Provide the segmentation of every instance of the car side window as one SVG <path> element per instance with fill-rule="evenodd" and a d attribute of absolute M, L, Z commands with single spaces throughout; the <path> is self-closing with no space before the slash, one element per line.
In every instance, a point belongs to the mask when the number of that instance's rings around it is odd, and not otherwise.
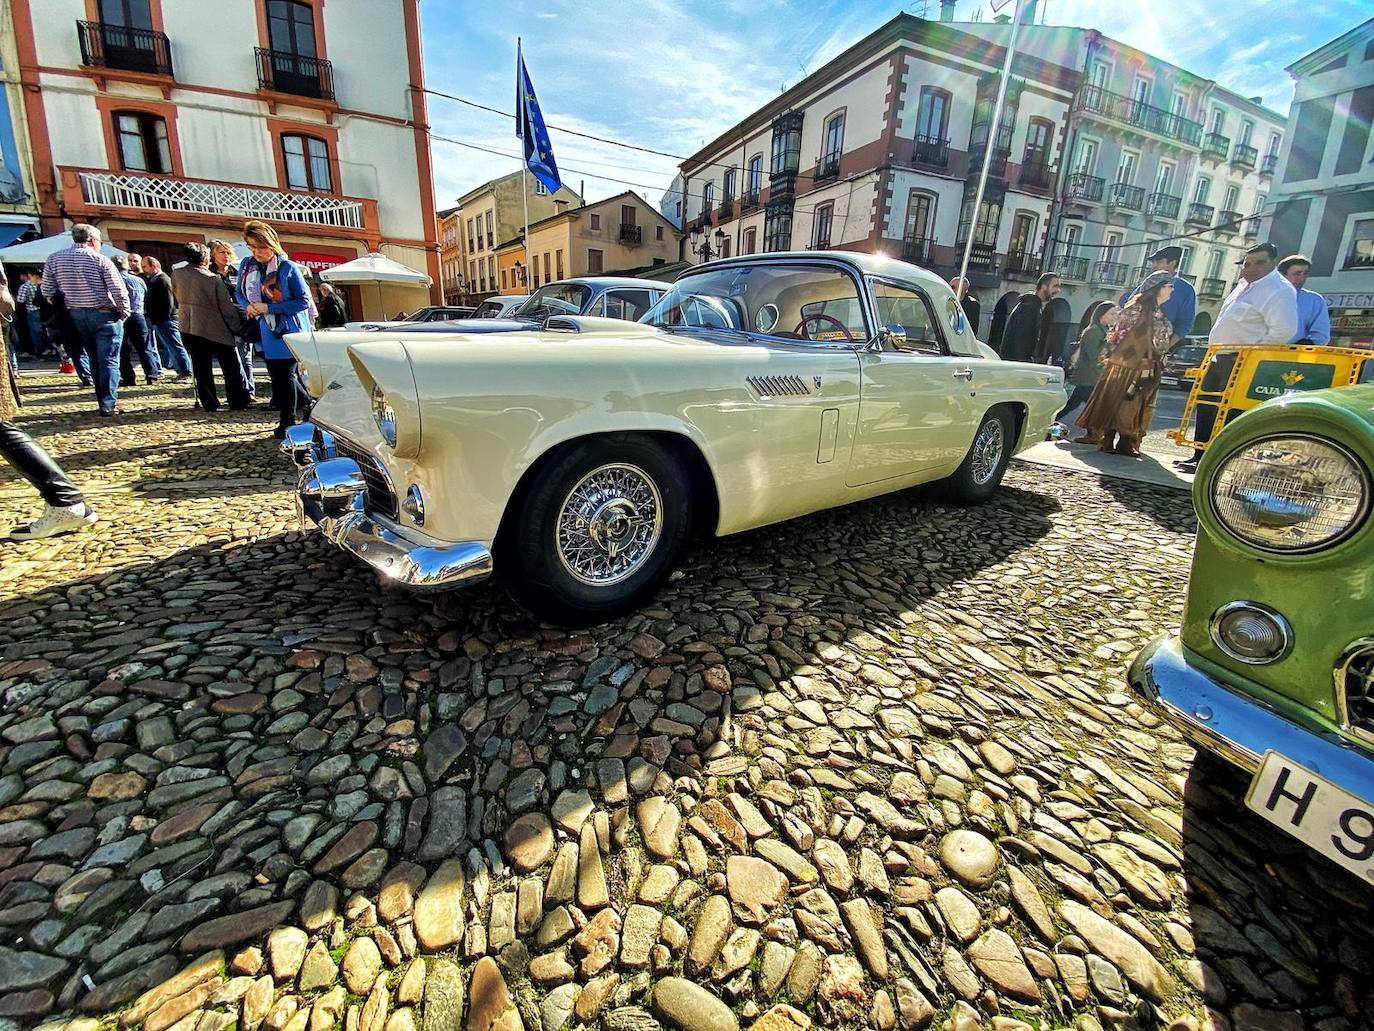
<path fill-rule="evenodd" d="M 651 308 L 655 299 L 649 290 L 621 290 L 609 292 L 603 296 L 604 311 L 607 317 L 631 321 L 636 321 Z"/>
<path fill-rule="evenodd" d="M 907 341 L 897 349 L 904 351 L 930 355 L 944 355 L 948 352 L 929 300 L 922 291 L 883 281 L 874 281 L 873 286 L 874 297 L 881 326 L 902 326 Z"/>

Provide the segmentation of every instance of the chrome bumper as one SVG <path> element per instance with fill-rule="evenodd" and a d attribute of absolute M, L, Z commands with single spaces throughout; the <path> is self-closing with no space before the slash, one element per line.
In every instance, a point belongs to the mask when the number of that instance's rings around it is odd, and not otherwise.
<path fill-rule="evenodd" d="M 1177 635 L 1166 634 L 1149 643 L 1136 657 L 1127 676 L 1132 689 L 1150 703 L 1156 712 L 1198 747 L 1252 773 L 1257 771 L 1267 750 L 1273 750 L 1361 798 L 1368 796 L 1374 771 L 1374 757 L 1334 733 L 1325 733 L 1300 725 L 1255 698 L 1238 693 L 1189 663 Z"/>
<path fill-rule="evenodd" d="M 296 494 L 296 507 L 303 526 L 312 521 L 329 541 L 363 561 L 383 578 L 417 590 L 438 589 L 477 582 L 491 576 L 493 564 L 490 548 L 477 542 L 458 542 L 441 548 L 421 543 L 378 521 L 366 511 L 367 487 L 359 464 L 351 458 L 339 457 L 332 433 L 306 422 L 289 428 L 280 448 L 301 469 Z"/>

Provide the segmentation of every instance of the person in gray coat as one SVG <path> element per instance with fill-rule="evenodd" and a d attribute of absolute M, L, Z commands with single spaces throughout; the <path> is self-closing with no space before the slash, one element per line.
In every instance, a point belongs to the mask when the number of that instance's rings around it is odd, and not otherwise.
<path fill-rule="evenodd" d="M 173 272 L 173 285 L 178 303 L 181 335 L 190 353 L 198 398 L 203 409 L 209 412 L 217 411 L 220 407 L 213 376 L 213 363 L 217 362 L 224 378 L 228 407 L 232 410 L 242 410 L 250 405 L 235 337 L 242 333 L 242 317 L 222 278 L 209 269 L 209 251 L 203 244 L 189 243 L 183 248 L 187 265 Z"/>

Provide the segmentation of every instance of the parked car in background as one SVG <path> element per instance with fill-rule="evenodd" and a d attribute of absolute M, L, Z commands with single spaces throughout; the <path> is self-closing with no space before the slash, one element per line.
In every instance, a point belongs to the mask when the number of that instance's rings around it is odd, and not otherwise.
<path fill-rule="evenodd" d="M 1213 439 L 1200 464 L 1192 490 L 1199 526 L 1181 631 L 1153 641 L 1137 657 L 1129 673 L 1129 683 L 1157 713 L 1200 747 L 1252 776 L 1246 803 L 1254 812 L 1368 882 L 1374 881 L 1374 576 L 1374 386 L 1348 386 L 1282 397 L 1244 412 Z"/>
<path fill-rule="evenodd" d="M 422 323 L 451 321 L 469 318 L 473 316 L 476 309 L 472 306 L 427 306 L 419 309 L 402 320 L 409 323 Z"/>
<path fill-rule="evenodd" d="M 476 308 L 472 317 L 478 319 L 496 319 L 509 317 L 514 310 L 527 299 L 528 295 L 510 295 L 489 297 L 481 301 Z"/>
<path fill-rule="evenodd" d="M 1191 390 L 1192 381 L 1187 375 L 1188 370 L 1200 368 L 1208 347 L 1206 337 L 1188 337 L 1176 344 L 1164 355 L 1160 386 L 1186 390 Z"/>
<path fill-rule="evenodd" d="M 311 423 L 293 427 L 283 448 L 302 466 L 297 504 L 331 541 L 394 582 L 416 588 L 441 588 L 479 581 L 499 568 L 518 599 L 535 614 L 566 624 L 597 623 L 646 601 L 666 579 L 692 531 L 729 534 L 936 480 L 960 503 L 982 503 L 996 491 L 1012 454 L 1041 440 L 1065 398 L 1062 369 L 985 357 L 947 283 L 916 266 L 881 256 L 836 251 L 761 254 L 712 262 L 687 272 L 672 285 L 604 284 L 602 312 L 630 303 L 636 290 L 666 291 L 639 324 L 554 311 L 585 311 L 595 287 L 586 282 L 541 287 L 517 313 L 550 312 L 543 325 L 500 337 L 464 334 L 356 335 L 346 351 L 354 376 L 340 375 L 315 407 Z M 319 334 L 288 339 L 303 363 Z"/>
<path fill-rule="evenodd" d="M 660 281 L 600 276 L 561 280 L 538 288 L 509 314 L 511 318 L 534 321 L 541 321 L 553 315 L 591 315 L 636 322 L 653 306 L 669 287 Z"/>

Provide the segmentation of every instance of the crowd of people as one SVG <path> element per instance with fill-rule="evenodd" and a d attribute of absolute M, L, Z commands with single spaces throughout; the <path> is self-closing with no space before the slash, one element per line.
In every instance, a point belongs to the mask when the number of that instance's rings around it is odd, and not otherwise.
<path fill-rule="evenodd" d="M 0 267 L 0 319 L 8 325 L 9 361 L 0 361 L 0 453 L 39 490 L 47 507 L 38 520 L 10 531 L 11 539 L 29 540 L 79 529 L 96 521 L 97 515 L 56 462 L 13 422 L 20 404 L 17 356 L 61 360 L 61 372 L 75 375 L 94 392 L 101 417 L 120 416 L 119 389 L 137 385 L 136 362 L 146 384 L 159 384 L 174 376 L 194 383 L 195 407 L 208 413 L 245 409 L 256 403 L 255 354 L 260 353 L 268 374 L 271 407 L 277 412 L 276 439 L 303 416 L 310 399 L 299 379 L 295 358 L 283 339 L 288 334 L 343 324 L 348 319 L 342 301 L 327 284 L 321 285 L 319 310 L 302 269 L 290 259 L 272 226 L 253 219 L 242 230 L 250 256 L 238 262 L 233 246 L 221 239 L 185 244 L 182 260 L 169 276 L 155 256 L 132 254 L 108 257 L 101 252 L 102 236 L 97 227 L 80 223 L 71 229 L 72 245 L 50 255 L 41 269 L 25 271 L 13 296 Z M 222 405 L 215 375 L 217 366 L 225 397 Z"/>

